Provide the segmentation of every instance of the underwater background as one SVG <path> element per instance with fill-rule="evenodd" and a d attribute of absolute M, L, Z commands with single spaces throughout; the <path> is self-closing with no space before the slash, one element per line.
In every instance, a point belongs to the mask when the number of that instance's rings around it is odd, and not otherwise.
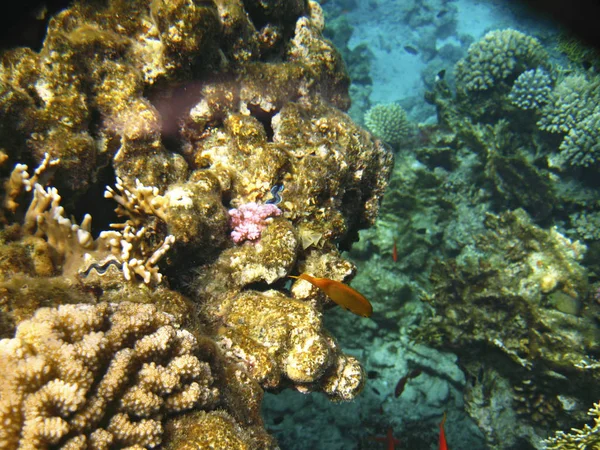
<path fill-rule="evenodd" d="M 36 7 L 29 19 L 38 31 L 16 36 L 21 24 L 15 21 L 2 47 L 0 71 L 0 401 L 0 449 L 495 449 L 600 449 L 600 52 L 571 30 L 519 2 L 462 0 L 108 0 Z"/>

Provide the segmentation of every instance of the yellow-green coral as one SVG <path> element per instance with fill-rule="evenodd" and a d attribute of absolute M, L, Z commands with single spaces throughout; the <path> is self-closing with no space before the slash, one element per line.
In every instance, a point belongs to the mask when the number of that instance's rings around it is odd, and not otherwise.
<path fill-rule="evenodd" d="M 391 104 L 379 104 L 372 107 L 365 113 L 364 120 L 367 127 L 372 133 L 390 145 L 395 145 L 400 144 L 407 135 L 409 128 L 407 115 L 404 109 L 398 104 L 393 103 Z"/>
<path fill-rule="evenodd" d="M 566 55 L 569 60 L 575 63 L 579 63 L 588 62 L 597 66 L 600 62 L 600 54 L 596 48 L 586 44 L 576 36 L 569 33 L 564 32 L 558 34 L 557 41 L 557 47 L 560 52 Z"/>
<path fill-rule="evenodd" d="M 592 408 L 588 411 L 588 415 L 592 417 L 594 422 L 592 426 L 585 424 L 582 429 L 572 428 L 571 432 L 567 433 L 562 431 L 557 431 L 554 436 L 549 438 L 544 441 L 548 450 L 581 450 L 583 449 L 596 450 L 600 448 L 600 402 L 594 404 Z"/>

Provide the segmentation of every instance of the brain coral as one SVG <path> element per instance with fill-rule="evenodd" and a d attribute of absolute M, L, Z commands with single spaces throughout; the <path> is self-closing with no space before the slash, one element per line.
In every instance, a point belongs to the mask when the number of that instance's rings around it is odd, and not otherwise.
<path fill-rule="evenodd" d="M 401 143 L 408 133 L 408 121 L 406 112 L 399 104 L 382 104 L 376 105 L 368 110 L 365 114 L 364 118 L 367 128 L 375 135 L 391 145 L 395 145 Z"/>
<path fill-rule="evenodd" d="M 547 65 L 548 54 L 536 39 L 513 29 L 497 30 L 488 33 L 480 40 L 470 46 L 466 57 L 458 62 L 456 66 L 456 74 L 457 88 L 466 91 L 481 91 L 489 89 L 511 77 L 516 77 L 527 70 Z"/>
<path fill-rule="evenodd" d="M 33 318 L 20 323 L 14 338 L 0 340 L 0 424 L 0 449 L 95 448 L 153 448 L 161 443 L 163 431 L 161 420 L 166 416 L 196 407 L 209 407 L 217 401 L 218 392 L 214 387 L 210 366 L 195 355 L 197 341 L 191 333 L 179 329 L 170 315 L 158 312 L 154 306 L 129 303 L 113 304 L 102 303 L 97 305 L 64 305 L 54 309 L 40 308 Z"/>

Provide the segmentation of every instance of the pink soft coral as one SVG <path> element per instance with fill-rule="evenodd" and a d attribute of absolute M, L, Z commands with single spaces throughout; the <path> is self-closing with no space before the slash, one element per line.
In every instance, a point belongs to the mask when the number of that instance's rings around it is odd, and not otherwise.
<path fill-rule="evenodd" d="M 256 240 L 260 238 L 262 230 L 265 228 L 268 218 L 274 216 L 278 216 L 282 213 L 278 207 L 272 204 L 258 204 L 254 202 L 250 202 L 242 205 L 238 208 L 229 210 L 230 220 L 230 225 L 233 230 L 230 235 L 235 243 L 239 243 L 245 240 Z"/>

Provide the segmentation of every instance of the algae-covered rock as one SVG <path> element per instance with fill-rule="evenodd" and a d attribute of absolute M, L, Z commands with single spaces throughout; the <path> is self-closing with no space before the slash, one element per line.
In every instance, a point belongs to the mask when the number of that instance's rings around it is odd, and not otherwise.
<path fill-rule="evenodd" d="M 425 299 L 435 308 L 435 315 L 426 321 L 419 334 L 422 339 L 438 347 L 450 349 L 458 354 L 470 373 L 481 371 L 489 376 L 471 387 L 470 415 L 480 422 L 489 443 L 519 439 L 519 435 L 543 436 L 547 427 L 560 428 L 576 419 L 582 408 L 588 408 L 587 401 L 600 395 L 594 387 L 599 373 L 595 364 L 588 364 L 590 356 L 598 354 L 600 332 L 596 323 L 600 310 L 588 293 L 587 272 L 580 263 L 586 248 L 578 242 L 573 242 L 553 229 L 546 231 L 534 226 L 521 209 L 498 216 L 489 215 L 486 221 L 487 232 L 476 239 L 476 244 L 466 247 L 457 258 L 439 262 L 434 266 L 431 276 L 434 292 Z M 485 416 L 498 414 L 484 406 L 477 390 L 489 388 L 500 381 L 512 388 L 516 414 L 511 418 L 518 430 L 511 436 L 497 436 L 494 430 L 485 426 Z M 504 389 L 498 389 L 494 395 L 505 395 Z M 578 407 L 569 406 L 573 401 Z"/>

